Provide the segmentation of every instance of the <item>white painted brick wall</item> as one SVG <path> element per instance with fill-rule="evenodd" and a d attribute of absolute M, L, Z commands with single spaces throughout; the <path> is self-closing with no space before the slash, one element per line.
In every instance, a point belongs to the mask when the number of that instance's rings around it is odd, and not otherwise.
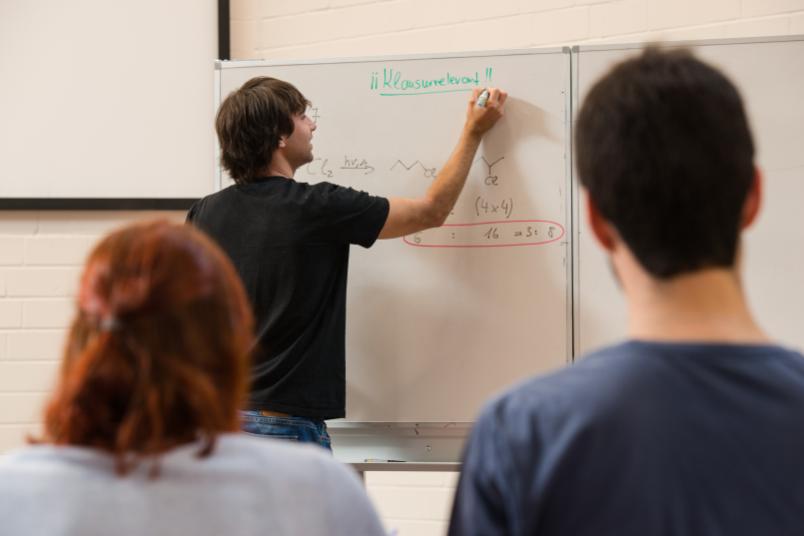
<path fill-rule="evenodd" d="M 64 331 L 60 329 L 45 330 L 41 329 L 28 329 L 24 331 L 20 330 L 10 331 L 2 334 L 6 341 L 5 354 L 0 354 L 0 359 L 17 360 L 45 360 L 58 358 L 61 354 L 64 338 Z"/>
<path fill-rule="evenodd" d="M 56 236 L 46 235 L 29 237 L 25 239 L 25 264 L 33 266 L 47 266 L 54 265 L 81 266 L 96 240 L 95 235 L 85 236 Z"/>
<path fill-rule="evenodd" d="M 37 435 L 40 431 L 40 426 L 37 424 L 6 424 L 0 423 L 0 453 L 5 452 L 18 447 L 22 444 L 29 435 Z"/>
<path fill-rule="evenodd" d="M 790 21 L 790 34 L 804 34 L 804 13 L 798 13 L 791 16 Z"/>
<path fill-rule="evenodd" d="M 51 388 L 58 362 L 54 360 L 30 362 L 10 361 L 0 363 L 0 393 L 6 394 L 11 393 L 47 392 Z"/>
<path fill-rule="evenodd" d="M 237 58 L 304 58 L 440 52 L 606 42 L 688 38 L 713 38 L 786 34 L 802 32 L 804 0 L 500 0 L 492 2 L 476 0 L 374 0 L 312 0 L 292 2 L 232 0 L 232 53 Z"/>
<path fill-rule="evenodd" d="M 602 36 L 620 35 L 644 31 L 648 26 L 648 6 L 644 0 L 625 0 L 590 6 L 590 35 Z"/>
<path fill-rule="evenodd" d="M 34 299 L 28 300 L 22 303 L 22 328 L 26 329 L 31 328 L 67 328 L 74 311 L 74 304 L 71 298 L 52 299 Z"/>
<path fill-rule="evenodd" d="M 496 0 L 491 2 L 478 0 L 309 0 L 289 2 L 250 0 L 232 0 L 232 55 L 236 58 L 294 59 L 423 53 L 661 40 L 742 37 L 804 33 L 804 0 Z M 444 534 L 457 475 L 445 473 L 367 473 L 367 488 L 387 527 L 398 529 L 400 536 L 431 536 Z"/>
<path fill-rule="evenodd" d="M 782 13 L 786 13 L 804 10 L 804 1 L 800 0 L 742 0 L 742 15 L 745 17 L 752 17 L 771 14 Z"/>
<path fill-rule="evenodd" d="M 11 328 L 20 328 L 22 325 L 22 302 L 18 301 L 11 301 L 3 299 L 0 302 L 0 329 Z"/>
<path fill-rule="evenodd" d="M 36 422 L 40 420 L 41 413 L 43 405 L 46 399 L 46 393 L 42 392 L 7 392 L 0 395 L 0 422 L 11 424 L 20 424 Z"/>
<path fill-rule="evenodd" d="M 27 266 L 15 268 L 9 268 L 4 271 L 6 297 L 38 297 L 71 296 L 75 294 L 79 267 L 57 268 L 46 268 Z"/>
<path fill-rule="evenodd" d="M 647 0 L 648 14 L 647 29 L 653 29 L 676 28 L 695 24 L 733 20 L 740 17 L 740 0 L 675 0 L 671 1 L 659 0 Z"/>
<path fill-rule="evenodd" d="M 400 536 L 440 536 L 446 532 L 455 487 L 457 483 L 458 473 L 452 472 L 368 472 L 365 480 L 368 493 L 385 524 L 387 531 L 397 530 Z"/>
<path fill-rule="evenodd" d="M 24 250 L 25 242 L 23 237 L 5 236 L 0 236 L 0 265 L 18 265 L 22 264 L 24 256 Z"/>

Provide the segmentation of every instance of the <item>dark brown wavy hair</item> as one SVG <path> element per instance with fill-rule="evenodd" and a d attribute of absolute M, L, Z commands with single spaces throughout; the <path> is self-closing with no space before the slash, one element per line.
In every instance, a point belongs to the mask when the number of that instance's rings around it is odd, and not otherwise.
<path fill-rule="evenodd" d="M 248 81 L 239 89 L 230 93 L 221 105 L 216 116 L 216 131 L 221 149 L 221 163 L 235 182 L 241 184 L 251 182 L 260 175 L 271 162 L 274 151 L 278 148 L 282 136 L 290 136 L 294 130 L 294 115 L 303 114 L 309 102 L 298 89 L 289 83 L 269 77 L 256 77 Z"/>
<path fill-rule="evenodd" d="M 212 453 L 217 434 L 238 430 L 238 413 L 246 394 L 253 321 L 245 292 L 231 263 L 212 241 L 190 226 L 159 221 L 132 224 L 105 237 L 89 256 L 81 280 L 76 313 L 67 339 L 59 381 L 44 413 L 44 442 L 97 448 L 115 455 L 118 474 L 125 474 L 138 460 L 165 452 L 175 446 L 201 440 L 200 457 Z"/>

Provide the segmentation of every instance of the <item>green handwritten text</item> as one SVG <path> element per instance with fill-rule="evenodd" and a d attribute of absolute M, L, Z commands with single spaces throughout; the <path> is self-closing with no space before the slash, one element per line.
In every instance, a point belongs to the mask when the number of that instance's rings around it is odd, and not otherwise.
<path fill-rule="evenodd" d="M 392 96 L 443 93 L 461 91 L 469 91 L 473 88 L 481 86 L 481 78 L 479 72 L 458 74 L 447 72 L 442 76 L 437 78 L 414 78 L 406 77 L 401 71 L 391 68 L 383 68 L 381 77 L 379 71 L 371 73 L 370 90 L 379 90 L 381 96 Z M 485 68 L 486 82 L 490 77 L 492 68 Z"/>

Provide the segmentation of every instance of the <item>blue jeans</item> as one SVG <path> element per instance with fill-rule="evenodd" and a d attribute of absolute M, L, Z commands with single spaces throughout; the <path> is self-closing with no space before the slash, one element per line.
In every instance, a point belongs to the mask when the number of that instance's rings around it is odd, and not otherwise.
<path fill-rule="evenodd" d="M 331 451 L 331 441 L 325 421 L 310 418 L 290 416 L 283 417 L 262 415 L 259 410 L 241 411 L 242 422 L 241 426 L 243 431 L 250 434 L 268 436 L 306 443 L 315 443 Z"/>

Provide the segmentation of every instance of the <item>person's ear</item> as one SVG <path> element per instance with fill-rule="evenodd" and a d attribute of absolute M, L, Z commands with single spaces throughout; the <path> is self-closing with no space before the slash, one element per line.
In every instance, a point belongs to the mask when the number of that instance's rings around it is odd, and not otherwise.
<path fill-rule="evenodd" d="M 586 205 L 589 224 L 595 237 L 598 242 L 607 252 L 611 252 L 614 248 L 614 230 L 611 224 L 604 218 L 595 204 L 587 192 L 586 199 Z"/>
<path fill-rule="evenodd" d="M 278 146 L 279 148 L 283 148 L 286 147 L 286 137 L 282 136 L 283 137 L 280 137 Z"/>
<path fill-rule="evenodd" d="M 760 209 L 762 199 L 763 181 L 763 177 L 761 171 L 755 166 L 752 182 L 743 205 L 741 221 L 741 229 L 747 228 L 755 221 Z"/>

